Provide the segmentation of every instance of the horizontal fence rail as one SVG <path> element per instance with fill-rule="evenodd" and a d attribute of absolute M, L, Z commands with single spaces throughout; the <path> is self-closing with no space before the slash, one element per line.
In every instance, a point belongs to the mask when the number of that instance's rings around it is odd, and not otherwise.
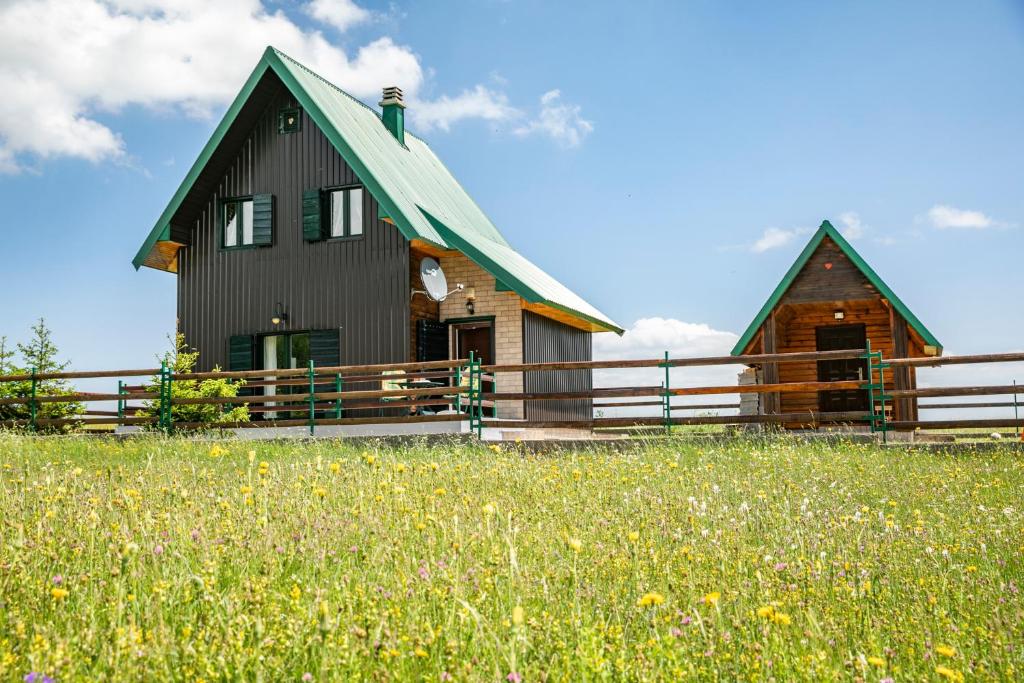
<path fill-rule="evenodd" d="M 160 429 L 248 429 L 307 426 L 312 434 L 317 426 L 422 424 L 466 421 L 479 437 L 484 427 L 608 429 L 691 426 L 754 425 L 816 428 L 825 425 L 857 425 L 875 431 L 1015 427 L 1019 432 L 1021 411 L 1016 384 L 893 389 L 885 380 L 886 369 L 1024 362 L 1024 353 L 886 359 L 867 349 L 707 357 L 612 360 L 483 365 L 475 358 L 408 363 L 349 365 L 261 370 L 176 373 L 170 368 L 34 373 L 0 376 L 0 384 L 20 383 L 0 398 L 0 410 L 29 410 L 28 416 L 0 420 L 0 427 L 38 429 L 71 427 L 128 426 Z M 863 380 L 777 382 L 738 385 L 672 386 L 670 370 L 694 367 L 806 363 L 863 358 L 869 373 Z M 501 391 L 501 378 L 513 374 L 635 369 L 659 371 L 663 379 L 659 384 L 603 387 L 569 391 Z M 760 395 L 809 394 L 834 391 L 865 392 L 868 411 L 799 412 L 765 409 Z M 895 401 L 971 396 L 1008 398 L 975 402 L 927 402 L 916 406 L 922 410 L 1013 409 L 1013 416 L 947 420 L 893 419 Z M 586 419 L 510 419 L 502 417 L 504 406 L 582 401 L 592 412 Z M 118 378 L 117 393 L 76 391 L 45 396 L 38 391 L 41 381 Z M 185 396 L 175 393 L 176 383 L 213 379 L 237 382 L 242 393 L 235 396 Z M 622 416 L 601 414 L 606 410 L 660 408 L 660 416 Z M 78 415 L 48 417 L 47 407 L 62 404 L 84 405 Z M 213 418 L 201 422 L 180 416 L 182 409 L 214 408 Z M 757 414 L 721 414 L 717 411 L 735 411 L 751 399 L 759 407 Z M 252 420 L 215 419 L 242 405 Z M 712 396 L 708 402 L 680 403 L 672 400 L 690 396 Z M 116 401 L 118 410 L 98 409 L 88 404 Z M 741 402 L 714 400 L 714 396 L 740 396 Z M 132 385 L 124 379 L 149 378 Z M 679 415 L 684 411 L 700 411 L 707 414 Z"/>

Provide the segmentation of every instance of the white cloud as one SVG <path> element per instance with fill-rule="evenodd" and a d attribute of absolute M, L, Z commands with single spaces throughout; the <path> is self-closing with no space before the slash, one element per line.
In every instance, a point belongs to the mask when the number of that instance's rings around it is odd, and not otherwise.
<path fill-rule="evenodd" d="M 842 235 L 849 240 L 855 240 L 863 237 L 866 231 L 866 227 L 862 222 L 859 216 L 856 212 L 848 211 L 840 214 L 839 219 L 840 225 L 839 230 Z"/>
<path fill-rule="evenodd" d="M 545 135 L 564 147 L 577 147 L 595 129 L 592 122 L 581 117 L 581 106 L 561 102 L 561 92 L 556 89 L 546 92 L 540 99 L 541 109 L 536 118 L 515 129 L 514 133 L 521 136 L 536 134 Z"/>
<path fill-rule="evenodd" d="M 776 248 L 784 246 L 792 241 L 800 235 L 806 234 L 810 231 L 804 228 L 786 229 L 772 227 L 766 229 L 760 238 L 753 243 L 749 248 L 756 253 L 761 253 Z"/>
<path fill-rule="evenodd" d="M 978 230 L 996 226 L 998 223 L 981 211 L 960 209 L 946 205 L 934 205 L 926 214 L 933 227 L 940 229 L 971 229 Z"/>
<path fill-rule="evenodd" d="M 0 4 L 0 88 L 6 95 L 0 102 L 0 167 L 10 171 L 22 167 L 25 156 L 46 159 L 66 155 L 91 161 L 122 159 L 127 154 L 122 138 L 98 119 L 100 114 L 115 113 L 127 105 L 175 109 L 194 116 L 206 116 L 231 101 L 267 44 L 273 44 L 360 97 L 376 96 L 384 84 L 399 84 L 414 96 L 424 79 L 419 59 L 410 49 L 383 37 L 359 48 L 351 55 L 327 41 L 319 31 L 303 30 L 280 10 L 270 11 L 258 0 L 223 0 L 214 4 L 199 0 L 17 0 Z"/>
<path fill-rule="evenodd" d="M 507 95 L 490 89 L 480 85 L 470 90 L 466 90 L 454 97 L 442 96 L 432 101 L 415 100 L 410 102 L 410 115 L 415 124 L 426 130 L 437 128 L 447 131 L 452 124 L 468 118 L 476 118 L 492 121 L 503 121 L 520 116 L 522 112 L 509 105 Z"/>
<path fill-rule="evenodd" d="M 593 353 L 595 360 L 646 359 L 662 358 L 666 350 L 671 358 L 719 356 L 727 356 L 739 337 L 734 333 L 716 330 L 706 324 L 685 322 L 677 319 L 654 317 L 639 319 L 620 337 L 610 334 L 595 335 L 593 339 Z M 695 386 L 730 386 L 736 384 L 741 365 L 725 365 L 671 369 L 670 382 L 672 387 Z M 659 387 L 664 379 L 664 370 L 659 368 L 600 370 L 594 372 L 594 384 L 598 387 Z M 673 405 L 692 404 L 725 404 L 738 402 L 738 395 L 716 395 L 690 398 L 673 397 Z M 603 412 L 608 416 L 658 416 L 660 408 L 654 407 L 608 409 Z M 636 400 L 644 401 L 657 400 L 656 396 Z M 634 399 L 613 399 L 618 401 Z"/>
<path fill-rule="evenodd" d="M 383 86 L 401 86 L 410 104 L 411 118 L 429 128 L 447 129 L 453 124 L 473 117 L 495 122 L 518 117 L 504 93 L 478 85 L 454 97 L 426 98 L 419 95 L 430 73 L 412 49 L 385 36 L 362 45 L 344 48 L 329 41 L 319 30 L 305 28 L 264 0 L 45 0 L 0 0 L 0 109 L 0 172 L 12 173 L 30 168 L 35 161 L 61 157 L 130 163 L 125 142 L 110 119 L 126 106 L 139 106 L 202 118 L 213 115 L 233 99 L 267 45 L 274 45 L 361 99 L 375 104 Z M 578 144 L 592 126 L 579 118 L 579 108 L 557 103 L 558 91 L 545 95 L 540 129 L 563 144 Z M 312 0 L 302 9 L 314 18 L 342 31 L 372 16 L 352 0 Z"/>
<path fill-rule="evenodd" d="M 343 32 L 355 25 L 366 21 L 371 17 L 371 13 L 367 10 L 358 6 L 351 0 L 312 0 L 306 7 L 307 13 L 316 20 L 332 26 Z"/>

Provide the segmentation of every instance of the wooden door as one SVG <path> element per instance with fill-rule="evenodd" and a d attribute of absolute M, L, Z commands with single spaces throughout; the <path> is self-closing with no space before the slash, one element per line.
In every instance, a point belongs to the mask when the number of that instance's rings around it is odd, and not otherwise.
<path fill-rule="evenodd" d="M 845 324 L 816 327 L 816 342 L 818 351 L 862 349 L 866 347 L 866 328 L 864 324 Z M 825 361 L 817 361 L 818 381 L 827 382 L 856 380 L 865 382 L 869 381 L 866 360 L 857 358 Z M 867 392 L 860 390 L 819 391 L 818 403 L 820 412 L 856 412 L 869 410 Z"/>
<path fill-rule="evenodd" d="M 494 359 L 492 339 L 492 329 L 490 325 L 476 325 L 474 326 L 461 326 L 457 328 L 457 353 L 459 358 L 469 358 L 470 352 L 485 365 L 494 363 Z"/>
<path fill-rule="evenodd" d="M 475 323 L 461 324 L 455 327 L 456 342 L 455 346 L 456 358 L 469 359 L 470 352 L 484 365 L 494 364 L 494 353 L 493 326 L 489 321 L 485 323 Z M 484 415 L 493 417 L 495 413 L 494 408 L 484 408 Z M 492 391 L 492 384 L 483 383 L 483 391 Z"/>

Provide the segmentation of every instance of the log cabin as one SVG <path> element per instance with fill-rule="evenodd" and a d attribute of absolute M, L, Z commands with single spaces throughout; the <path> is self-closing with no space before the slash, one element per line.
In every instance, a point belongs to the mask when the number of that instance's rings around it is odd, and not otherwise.
<path fill-rule="evenodd" d="M 269 46 L 136 254 L 132 264 L 176 274 L 178 328 L 200 353 L 200 370 L 240 370 L 303 367 L 311 360 L 319 367 L 355 364 L 397 363 L 466 358 L 471 351 L 487 365 L 591 360 L 591 334 L 623 331 L 617 324 L 515 250 L 427 145 L 405 128 L 405 105 L 400 88 L 386 88 L 378 112 L 273 47 Z M 497 375 L 496 391 L 586 391 L 592 386 L 589 370 L 550 373 L 506 373 Z M 508 402 L 495 405 L 497 416 L 508 419 L 591 419 L 590 401 Z M 420 275 L 424 259 L 434 259 L 454 287 L 448 296 L 428 296 Z"/>
<path fill-rule="evenodd" d="M 872 351 L 881 351 L 884 358 L 940 356 L 943 346 L 828 220 L 823 222 L 731 351 L 733 356 L 865 348 L 869 340 Z M 763 414 L 809 414 L 869 411 L 868 394 L 863 389 L 809 393 L 763 393 L 757 410 Z M 867 363 L 862 359 L 764 364 L 756 380 L 764 384 L 856 380 L 867 379 Z M 885 378 L 885 390 L 916 388 L 915 367 L 890 369 Z M 889 419 L 916 421 L 918 412 L 916 397 L 885 403 Z"/>

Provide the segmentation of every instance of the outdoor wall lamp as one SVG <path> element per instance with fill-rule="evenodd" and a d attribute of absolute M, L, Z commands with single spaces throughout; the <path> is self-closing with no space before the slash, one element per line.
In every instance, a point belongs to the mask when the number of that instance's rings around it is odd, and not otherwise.
<path fill-rule="evenodd" d="M 275 307 L 275 312 L 271 320 L 275 326 L 288 321 L 289 317 L 287 313 L 283 309 L 282 304 L 278 302 Z"/>
<path fill-rule="evenodd" d="M 840 310 L 835 310 L 834 313 L 834 319 L 837 320 L 844 320 L 845 316 L 845 315 L 844 311 Z"/>
<path fill-rule="evenodd" d="M 465 289 L 466 293 L 466 306 L 467 312 L 471 315 L 475 313 L 475 287 L 469 287 Z"/>

